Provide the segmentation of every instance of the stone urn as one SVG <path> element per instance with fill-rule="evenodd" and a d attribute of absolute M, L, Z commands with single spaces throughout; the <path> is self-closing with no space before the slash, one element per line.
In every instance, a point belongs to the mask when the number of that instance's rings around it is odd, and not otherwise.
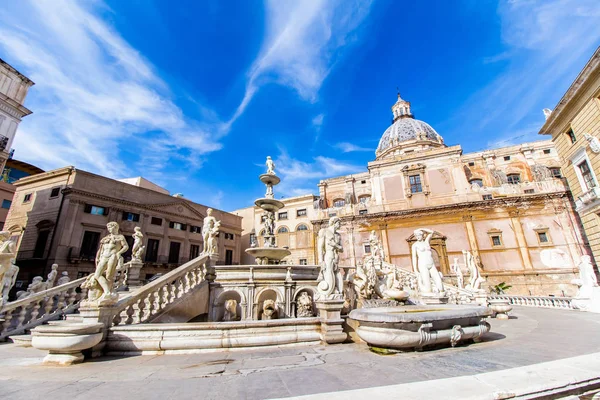
<path fill-rule="evenodd" d="M 32 330 L 32 347 L 50 352 L 43 360 L 43 364 L 69 365 L 82 362 L 84 358 L 82 351 L 94 347 L 102 341 L 103 335 L 104 324 L 100 323 L 73 323 L 61 321 L 55 321 L 45 325 L 39 326 Z"/>
<path fill-rule="evenodd" d="M 488 304 L 491 309 L 494 313 L 494 317 L 498 319 L 505 319 L 503 320 L 509 319 L 508 313 L 514 308 L 507 299 L 488 299 Z"/>

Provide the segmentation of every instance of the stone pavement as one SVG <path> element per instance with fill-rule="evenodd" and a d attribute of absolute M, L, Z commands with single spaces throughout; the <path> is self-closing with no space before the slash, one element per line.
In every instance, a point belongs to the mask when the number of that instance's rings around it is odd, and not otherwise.
<path fill-rule="evenodd" d="M 330 346 L 298 347 L 176 355 L 120 357 L 103 357 L 70 367 L 48 367 L 39 365 L 45 353 L 29 348 L 22 348 L 12 344 L 0 344 L 0 397 L 4 399 L 117 399 L 121 398 L 136 399 L 265 399 L 384 386 L 478 374 L 593 353 L 600 352 L 600 315 L 580 312 L 516 307 L 510 320 L 490 320 L 492 331 L 483 343 L 440 350 L 382 356 L 369 352 L 365 344 L 346 344 Z"/>

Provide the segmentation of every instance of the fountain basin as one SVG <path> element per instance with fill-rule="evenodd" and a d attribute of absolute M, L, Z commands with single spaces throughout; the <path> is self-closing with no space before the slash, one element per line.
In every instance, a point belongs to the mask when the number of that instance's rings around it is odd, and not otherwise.
<path fill-rule="evenodd" d="M 447 305 L 425 306 L 413 306 L 366 308 L 354 310 L 350 313 L 349 318 L 359 322 L 360 326 L 356 330 L 358 336 L 370 346 L 387 349 L 408 350 L 421 349 L 434 345 L 449 346 L 453 347 L 462 341 L 470 339 L 476 339 L 490 330 L 490 325 L 484 320 L 493 313 L 489 308 L 482 306 L 467 306 Z"/>
<path fill-rule="evenodd" d="M 284 203 L 278 200 L 270 198 L 262 198 L 255 201 L 255 205 L 262 209 L 266 211 L 275 212 L 284 207 Z"/>
<path fill-rule="evenodd" d="M 268 258 L 270 262 L 272 260 L 278 262 L 292 253 L 287 249 L 279 248 L 257 247 L 255 248 L 250 248 L 245 250 L 248 254 L 256 258 Z"/>
<path fill-rule="evenodd" d="M 65 365 L 69 365 L 82 362 L 84 358 L 82 351 L 93 347 L 102 342 L 104 325 L 103 323 L 73 323 L 62 321 L 53 321 L 46 325 L 41 325 L 32 330 L 32 347 L 42 350 L 47 350 L 48 354 L 44 359 L 43 364 Z"/>
<path fill-rule="evenodd" d="M 280 179 L 277 175 L 271 174 L 260 174 L 259 178 L 263 184 L 268 185 L 272 185 L 270 186 L 276 185 L 280 183 Z"/>

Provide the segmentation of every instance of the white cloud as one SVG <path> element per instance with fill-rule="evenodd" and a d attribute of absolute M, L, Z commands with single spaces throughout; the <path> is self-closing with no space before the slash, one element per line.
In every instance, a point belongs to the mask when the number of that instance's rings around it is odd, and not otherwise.
<path fill-rule="evenodd" d="M 323 156 L 317 156 L 310 162 L 305 162 L 291 157 L 285 150 L 280 148 L 280 154 L 275 160 L 277 174 L 281 176 L 281 184 L 277 186 L 276 191 L 280 194 L 286 196 L 294 196 L 316 192 L 318 180 L 351 174 L 364 171 L 364 167 L 355 165 L 350 163 Z"/>
<path fill-rule="evenodd" d="M 355 152 L 365 152 L 365 151 L 369 152 L 374 151 L 374 149 L 362 147 L 348 142 L 339 142 L 333 146 L 344 153 Z"/>
<path fill-rule="evenodd" d="M 513 129 L 520 129 L 519 125 L 537 122 L 538 130 L 544 120 L 542 108 L 552 108 L 600 43 L 600 33 L 597 16 L 600 12 L 600 3 L 596 0 L 565 0 L 543 1 L 533 0 L 529 1 L 512 1 L 500 2 L 498 13 L 500 17 L 503 40 L 505 44 L 505 51 L 496 56 L 483 59 L 484 64 L 503 60 L 506 64 L 504 71 L 480 91 L 474 94 L 464 106 L 464 110 L 456 113 L 463 126 L 471 126 L 476 131 L 483 131 L 501 127 L 500 136 L 512 135 Z"/>
<path fill-rule="evenodd" d="M 8 9 L 0 14 L 0 48 L 7 54 L 6 61 L 19 65 L 36 84 L 30 91 L 26 104 L 35 114 L 23 120 L 15 140 L 18 158 L 24 158 L 47 169 L 70 164 L 113 177 L 121 177 L 136 166 L 123 164 L 121 151 L 130 151 L 141 157 L 137 167 L 147 176 L 152 177 L 182 150 L 201 155 L 220 149 L 221 145 L 217 141 L 222 132 L 219 124 L 207 125 L 185 118 L 180 109 L 170 98 L 168 87 L 155 73 L 151 64 L 129 45 L 108 25 L 97 16 L 101 3 L 34 0 L 8 3 Z"/>
<path fill-rule="evenodd" d="M 274 82 L 294 89 L 302 99 L 313 102 L 317 99 L 318 91 L 340 54 L 340 50 L 354 40 L 353 33 L 369 13 L 372 0 L 267 0 L 265 5 L 266 11 L 266 37 L 259 55 L 249 71 L 245 95 L 232 120 L 241 115 L 260 86 L 270 82 Z"/>

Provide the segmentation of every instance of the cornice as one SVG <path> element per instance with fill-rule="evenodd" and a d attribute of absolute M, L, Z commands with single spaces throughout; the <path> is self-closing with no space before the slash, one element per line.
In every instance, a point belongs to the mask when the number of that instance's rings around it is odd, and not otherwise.
<path fill-rule="evenodd" d="M 391 217 L 414 217 L 412 218 L 434 215 L 451 214 L 455 214 L 459 211 L 465 211 L 488 210 L 500 208 L 512 209 L 528 209 L 532 203 L 540 203 L 545 201 L 563 198 L 568 198 L 569 194 L 565 191 L 533 195 L 529 195 L 526 197 L 518 197 L 457 203 L 414 209 L 408 209 L 391 211 L 362 215 L 351 215 L 339 217 L 342 222 L 363 221 L 371 223 L 380 223 Z M 326 224 L 329 219 L 320 219 L 310 221 L 315 226 Z"/>
<path fill-rule="evenodd" d="M 0 94 L 0 109 L 12 116 L 19 119 L 32 113 L 32 111 L 21 105 L 12 99 L 1 93 Z"/>

